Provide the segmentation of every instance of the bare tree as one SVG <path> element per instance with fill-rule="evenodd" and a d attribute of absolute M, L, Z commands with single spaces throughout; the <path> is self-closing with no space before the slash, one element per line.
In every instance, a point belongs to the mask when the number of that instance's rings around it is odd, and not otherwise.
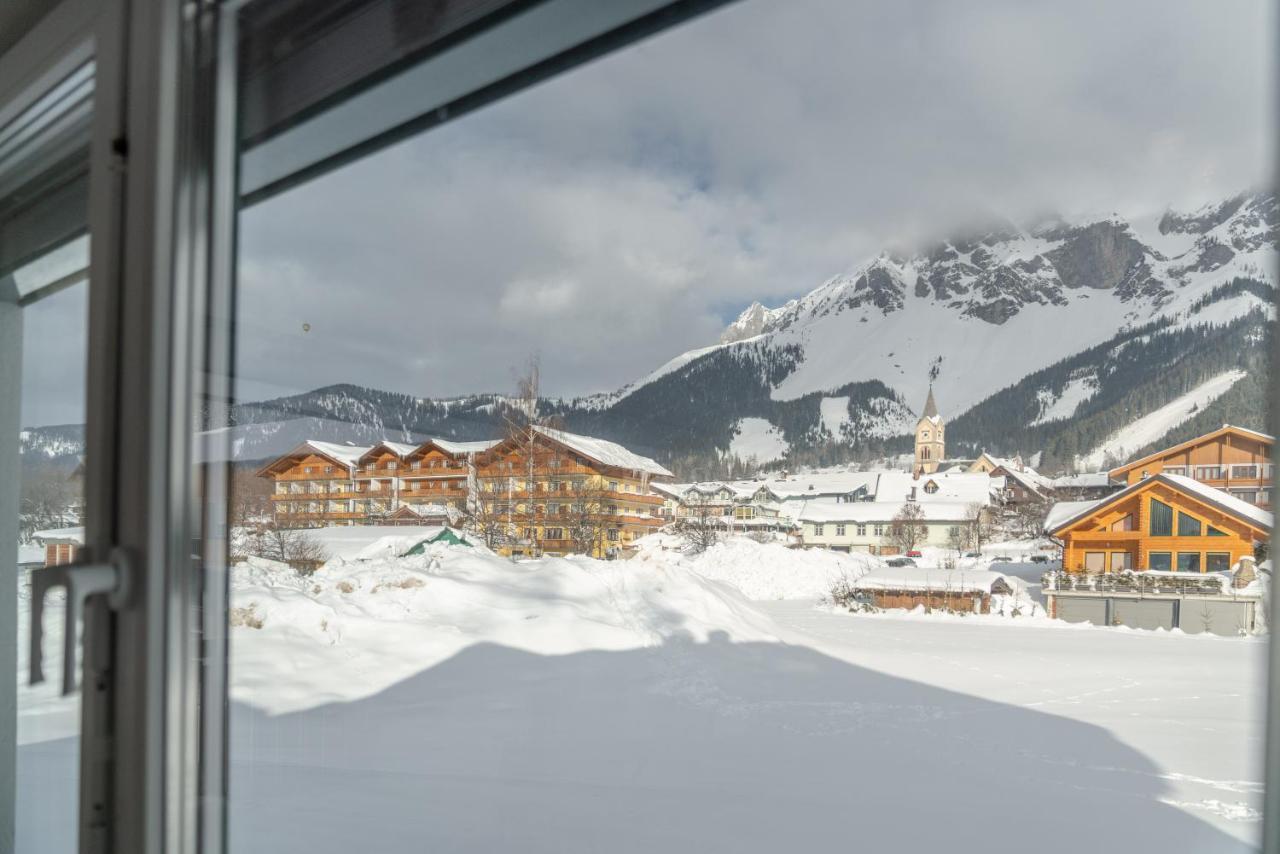
<path fill-rule="evenodd" d="M 966 525 L 952 525 L 948 531 L 948 547 L 954 553 L 954 557 L 951 563 L 953 567 L 960 557 L 961 558 L 971 542 L 971 533 L 970 528 Z"/>
<path fill-rule="evenodd" d="M 965 515 L 971 547 L 976 551 L 981 551 L 983 544 L 989 540 L 991 529 L 991 523 L 990 514 L 986 506 L 980 502 L 972 502 L 966 506 Z"/>
<path fill-rule="evenodd" d="M 558 523 L 562 521 L 566 535 L 574 552 L 590 556 L 602 555 L 607 547 L 607 532 L 613 522 L 611 508 L 607 501 L 607 491 L 597 485 L 586 480 L 575 483 L 571 501 L 566 508 L 567 512 L 555 517 Z"/>
<path fill-rule="evenodd" d="M 271 497 L 274 485 L 269 479 L 258 476 L 251 468 L 236 466 L 231 473 L 229 494 L 228 523 L 231 527 L 254 528 L 269 524 L 272 520 Z"/>
<path fill-rule="evenodd" d="M 716 543 L 720 536 L 719 524 L 722 519 L 720 508 L 711 504 L 702 496 L 696 500 L 686 504 L 686 514 L 679 519 L 674 527 L 689 550 L 695 553 L 704 552 Z"/>
<path fill-rule="evenodd" d="M 21 483 L 20 500 L 19 539 L 27 543 L 35 531 L 71 526 L 79 523 L 81 494 L 78 481 L 74 481 L 65 471 L 53 465 L 45 465 L 26 469 Z"/>
<path fill-rule="evenodd" d="M 263 528 L 247 539 L 248 546 L 254 556 L 288 564 L 301 575 L 310 575 L 329 558 L 326 548 L 312 536 L 302 529 L 290 528 L 282 528 L 272 525 Z"/>
<path fill-rule="evenodd" d="M 924 520 L 924 512 L 919 503 L 908 500 L 893 518 L 890 525 L 889 538 L 892 544 L 902 551 L 910 551 L 915 549 L 920 542 L 927 538 L 928 530 Z"/>
<path fill-rule="evenodd" d="M 509 514 L 498 500 L 500 493 L 493 490 L 483 491 L 479 488 L 479 484 L 471 483 L 469 487 L 467 502 L 461 512 L 463 528 L 479 537 L 489 549 L 495 549 L 509 540 L 508 534 L 510 527 Z M 492 486 L 494 481 L 489 481 L 487 485 Z"/>

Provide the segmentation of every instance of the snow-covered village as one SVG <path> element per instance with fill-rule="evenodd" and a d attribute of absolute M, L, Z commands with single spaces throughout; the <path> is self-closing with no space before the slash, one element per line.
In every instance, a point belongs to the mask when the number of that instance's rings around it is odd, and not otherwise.
<path fill-rule="evenodd" d="M 0 854 L 488 854 L 692 854 L 855 851 L 925 854 L 1280 852 L 1280 644 L 1272 597 L 1280 206 L 1275 180 L 1275 3 L 796 2 L 249 0 L 15 0 L 0 10 L 0 436 L 0 557 L 16 558 L 0 596 L 0 754 Z"/>

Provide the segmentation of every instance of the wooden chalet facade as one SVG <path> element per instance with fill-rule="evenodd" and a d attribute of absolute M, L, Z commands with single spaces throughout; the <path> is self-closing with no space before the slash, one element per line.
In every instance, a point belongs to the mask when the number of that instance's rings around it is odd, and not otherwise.
<path fill-rule="evenodd" d="M 475 475 L 477 492 L 470 509 L 479 534 L 502 553 L 518 556 L 548 554 L 586 554 L 597 557 L 614 557 L 629 547 L 634 540 L 663 526 L 663 497 L 651 489 L 652 480 L 671 481 L 673 474 L 652 460 L 633 453 L 614 443 L 541 427 L 531 427 L 526 434 L 508 437 L 477 457 Z"/>
<path fill-rule="evenodd" d="M 1265 508 L 1271 507 L 1273 480 L 1272 451 L 1275 438 L 1267 434 L 1230 425 L 1225 425 L 1219 429 L 1131 462 L 1109 471 L 1110 479 L 1130 484 L 1160 473 L 1181 475 L 1222 490 L 1243 501 Z"/>
<path fill-rule="evenodd" d="M 384 442 L 367 449 L 309 441 L 263 467 L 257 474 L 273 481 L 273 518 L 280 527 L 319 527 L 337 525 L 403 525 L 464 524 L 486 544 L 509 556 L 577 553 L 609 558 L 627 548 L 635 539 L 661 526 L 663 498 L 652 491 L 650 482 L 673 477 L 663 466 L 611 442 L 534 426 L 527 435 L 486 442 L 428 441 L 418 446 Z"/>
<path fill-rule="evenodd" d="M 1104 573 L 1128 570 L 1154 570 L 1198 573 L 1227 570 L 1241 558 L 1254 556 L 1256 544 L 1268 542 L 1273 521 L 1270 513 L 1197 480 L 1162 472 L 1137 481 L 1109 497 L 1093 502 L 1076 502 L 1056 505 L 1046 524 L 1046 533 L 1062 542 L 1062 568 L 1069 573 Z"/>

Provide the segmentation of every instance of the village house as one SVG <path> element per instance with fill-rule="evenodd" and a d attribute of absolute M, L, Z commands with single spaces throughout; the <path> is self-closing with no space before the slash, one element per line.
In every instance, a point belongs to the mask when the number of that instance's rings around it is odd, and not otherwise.
<path fill-rule="evenodd" d="M 1251 574 L 1257 549 L 1270 540 L 1272 513 L 1203 482 L 1165 471 L 1137 480 L 1115 494 L 1095 501 L 1056 504 L 1046 520 L 1046 533 L 1062 544 L 1062 572 L 1049 575 L 1045 589 L 1051 615 L 1065 620 L 1150 628 L 1179 628 L 1229 634 L 1253 630 L 1260 616 L 1261 590 L 1236 584 L 1246 566 Z"/>
<path fill-rule="evenodd" d="M 672 480 L 672 473 L 652 459 L 636 454 L 616 443 L 534 425 L 526 435 L 508 437 L 477 456 L 475 468 L 477 491 L 470 497 L 473 522 L 490 533 L 496 528 L 502 531 L 495 544 L 501 553 L 513 555 L 581 553 L 599 557 L 617 557 L 637 539 L 665 524 L 660 511 L 665 499 L 652 491 L 652 482 Z"/>
<path fill-rule="evenodd" d="M 652 483 L 654 491 L 663 496 L 664 501 L 660 511 L 665 522 L 678 522 L 682 520 L 694 520 L 707 523 L 725 532 L 781 532 L 789 530 L 794 526 L 789 517 L 783 514 L 783 499 L 766 484 L 758 481 L 741 482 L 709 482 L 688 484 Z"/>
<path fill-rule="evenodd" d="M 1273 466 L 1271 460 L 1274 438 L 1267 434 L 1231 425 L 1224 425 L 1218 429 L 1112 469 L 1108 474 L 1112 480 L 1130 484 L 1160 473 L 1185 476 L 1224 491 L 1241 500 L 1264 508 L 1270 507 L 1273 482 Z"/>
<path fill-rule="evenodd" d="M 1228 570 L 1241 557 L 1254 555 L 1255 545 L 1268 541 L 1272 522 L 1271 513 L 1208 485 L 1184 476 L 1162 472 L 1138 481 L 1108 497 L 1094 502 L 1066 502 L 1055 505 L 1046 521 L 1046 533 L 1062 543 L 1062 566 L 1065 571 L 1097 573 L 1130 569 L 1199 572 Z"/>

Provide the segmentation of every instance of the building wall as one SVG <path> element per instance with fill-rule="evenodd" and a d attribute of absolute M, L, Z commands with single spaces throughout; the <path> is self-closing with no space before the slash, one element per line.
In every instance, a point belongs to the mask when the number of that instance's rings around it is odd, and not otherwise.
<path fill-rule="evenodd" d="M 1133 484 L 1149 476 L 1162 473 L 1182 474 L 1218 488 L 1223 489 L 1260 506 L 1271 506 L 1270 492 L 1274 479 L 1270 456 L 1272 443 L 1253 437 L 1232 433 L 1226 433 L 1212 439 L 1182 450 L 1168 453 L 1127 470 L 1124 475 L 1128 484 Z M 1250 493 L 1259 493 L 1251 497 Z"/>
<path fill-rule="evenodd" d="M 872 590 L 864 594 L 869 602 L 875 607 L 887 609 L 912 609 L 921 606 L 934 610 L 942 610 L 960 613 L 990 613 L 990 595 L 980 593 L 951 593 L 943 591 L 906 591 Z"/>
<path fill-rule="evenodd" d="M 829 522 L 817 523 L 805 520 L 801 525 L 802 545 L 854 551 L 868 551 L 879 554 L 887 554 L 896 551 L 890 536 L 892 522 L 884 521 L 879 523 Z M 950 543 L 950 528 L 963 527 L 969 524 L 964 520 L 949 521 L 931 521 L 923 523 L 927 530 L 927 535 L 918 545 L 932 547 L 948 547 Z M 880 526 L 881 534 L 876 534 L 876 525 Z M 859 525 L 864 525 L 865 529 L 859 534 Z"/>

